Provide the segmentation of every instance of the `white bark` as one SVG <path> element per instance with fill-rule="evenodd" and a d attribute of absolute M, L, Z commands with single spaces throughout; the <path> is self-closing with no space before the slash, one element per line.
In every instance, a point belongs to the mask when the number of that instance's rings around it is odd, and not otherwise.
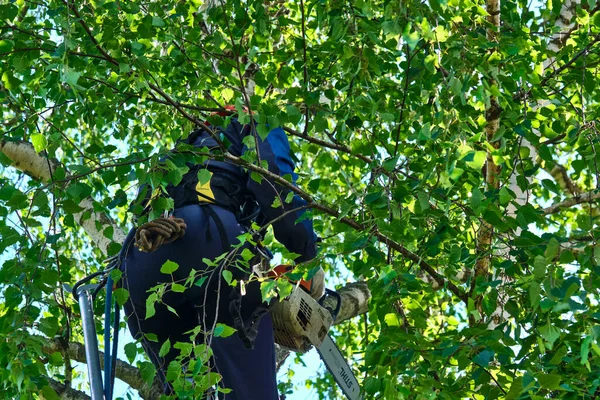
<path fill-rule="evenodd" d="M 89 197 L 79 202 L 79 207 L 84 208 L 81 212 L 74 214 L 75 221 L 79 223 L 90 237 L 97 247 L 105 256 L 108 255 L 108 247 L 112 242 L 123 243 L 126 237 L 126 233 L 103 213 L 94 212 L 94 200 Z M 102 231 L 109 226 L 113 226 L 113 232 L 112 239 L 106 237 Z M 96 222 L 99 221 L 100 230 L 98 228 Z"/>
<path fill-rule="evenodd" d="M 98 248 L 104 255 L 108 255 L 108 246 L 113 242 L 122 243 L 126 236 L 124 231 L 104 214 L 94 210 L 94 202 L 93 198 L 89 197 L 80 202 L 79 205 L 83 210 L 73 215 L 75 219 L 84 229 Z M 31 144 L 23 141 L 13 142 L 0 141 L 0 151 L 10 158 L 14 167 L 24 172 L 33 178 L 48 183 L 52 183 L 52 175 L 59 164 L 55 161 L 50 159 L 36 152 Z M 103 230 L 110 226 L 113 228 L 113 240 L 109 239 L 103 234 Z M 100 222 L 97 227 L 96 222 Z"/>
<path fill-rule="evenodd" d="M 49 160 L 45 157 L 41 156 L 36 152 L 31 144 L 27 142 L 21 141 L 12 142 L 0 141 L 0 151 L 12 160 L 12 166 L 22 171 L 36 179 L 46 182 L 51 181 L 51 172 L 57 167 L 57 163 Z"/>
<path fill-rule="evenodd" d="M 555 53 L 559 51 L 575 28 L 575 22 L 572 21 L 574 16 L 574 8 L 581 2 L 578 0 L 567 0 L 562 4 L 560 15 L 555 25 L 562 29 L 553 35 L 550 41 L 548 48 Z M 514 217 L 516 214 L 517 208 L 526 205 L 529 199 L 529 191 L 521 189 L 517 183 L 517 171 L 514 171 L 510 178 L 509 187 L 516 195 L 516 199 L 507 208 L 507 215 Z M 505 309 L 505 305 L 509 297 L 504 291 L 500 290 L 498 296 L 498 306 L 491 316 L 488 325 L 488 329 L 493 329 L 500 324 L 509 318 L 509 314 Z M 534 161 L 538 158 L 537 147 L 530 143 L 527 139 L 523 138 L 522 145 L 530 150 L 530 156 Z M 553 67 L 556 61 L 556 57 L 550 57 L 543 62 L 543 74 L 550 68 Z M 509 258 L 508 252 L 508 248 L 500 248 L 495 252 L 499 257 Z M 546 100 L 540 100 L 531 109 L 535 111 L 550 103 Z M 504 284 L 509 282 L 508 277 L 500 276 Z M 519 226 L 515 232 L 515 236 L 519 236 L 522 230 Z M 533 129 L 536 136 L 540 137 L 540 133 L 538 129 Z M 533 177 L 527 177 L 528 185 L 532 182 Z"/>

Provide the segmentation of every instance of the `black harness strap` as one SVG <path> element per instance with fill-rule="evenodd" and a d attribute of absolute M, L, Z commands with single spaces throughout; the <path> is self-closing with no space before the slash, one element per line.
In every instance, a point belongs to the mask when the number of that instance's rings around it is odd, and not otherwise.
<path fill-rule="evenodd" d="M 229 251 L 230 244 L 225 227 L 221 219 L 214 210 L 210 203 L 199 203 L 200 205 L 204 205 L 207 209 L 209 215 L 214 221 L 217 228 L 224 251 Z M 210 226 L 209 229 L 210 232 Z"/>

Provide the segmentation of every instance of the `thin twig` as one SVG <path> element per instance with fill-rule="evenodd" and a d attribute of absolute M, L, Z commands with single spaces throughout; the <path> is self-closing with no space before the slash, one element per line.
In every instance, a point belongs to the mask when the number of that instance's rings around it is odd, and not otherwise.
<path fill-rule="evenodd" d="M 304 128 L 303 133 L 304 136 L 308 136 L 308 130 L 309 122 L 310 110 L 306 101 L 308 94 L 309 85 L 307 65 L 307 50 L 306 41 L 305 18 L 305 13 L 303 0 L 300 0 L 301 22 L 301 28 L 303 44 L 303 76 L 304 80 L 305 102 L 305 117 L 306 119 Z"/>

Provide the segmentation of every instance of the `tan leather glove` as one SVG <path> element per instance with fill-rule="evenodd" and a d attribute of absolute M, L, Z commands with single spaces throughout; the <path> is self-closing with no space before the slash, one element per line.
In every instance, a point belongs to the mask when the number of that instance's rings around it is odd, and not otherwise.
<path fill-rule="evenodd" d="M 325 293 L 325 279 L 324 270 L 320 267 L 318 271 L 317 271 L 309 282 L 311 283 L 309 291 L 310 295 L 316 300 L 319 300 Z"/>

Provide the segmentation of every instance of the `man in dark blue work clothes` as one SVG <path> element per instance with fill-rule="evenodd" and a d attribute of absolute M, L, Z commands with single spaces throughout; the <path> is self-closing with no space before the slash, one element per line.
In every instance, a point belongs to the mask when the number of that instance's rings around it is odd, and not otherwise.
<path fill-rule="evenodd" d="M 168 365 L 180 352 L 172 347 L 166 355 L 159 356 L 160 347 L 169 339 L 172 345 L 176 342 L 189 342 L 189 332 L 199 326 L 205 332 L 210 331 L 216 321 L 237 328 L 237 334 L 225 338 L 213 337 L 210 345 L 213 352 L 213 370 L 222 375 L 222 386 L 233 390 L 223 398 L 230 400 L 278 400 L 272 321 L 266 304 L 262 301 L 259 283 L 255 280 L 245 286 L 245 293 L 241 293 L 239 285 L 233 287 L 224 282 L 221 271 L 214 272 L 218 267 L 210 267 L 200 260 L 206 259 L 213 260 L 239 243 L 238 236 L 246 232 L 252 219 L 261 224 L 272 222 L 275 238 L 289 250 L 300 255 L 296 262 L 308 261 L 316 256 L 316 238 L 310 218 L 301 218 L 303 211 L 285 212 L 302 206 L 307 203 L 296 194 L 290 204 L 284 202 L 290 190 L 263 177 L 260 183 L 250 178 L 249 173 L 238 166 L 228 162 L 212 160 L 194 167 L 176 187 L 167 188 L 175 203 L 173 216 L 184 220 L 187 228 L 183 237 L 150 253 L 142 252 L 128 245 L 123 266 L 123 286 L 129 290 L 130 297 L 125 306 L 129 328 L 134 338 L 140 339 L 146 352 L 157 369 L 158 376 L 164 385 L 166 393 L 179 394 L 167 378 Z M 234 118 L 225 129 L 215 129 L 216 134 L 201 130 L 194 131 L 185 142 L 199 148 L 217 149 L 220 142 L 227 143 L 229 154 L 242 156 L 248 149 L 243 143 L 244 137 L 253 134 L 250 125 L 242 125 Z M 260 159 L 268 162 L 269 171 L 280 176 L 291 175 L 295 184 L 296 179 L 288 140 L 282 128 L 271 129 L 265 140 L 257 139 L 257 149 Z M 165 305 L 156 303 L 156 314 L 146 320 L 146 301 L 149 289 L 159 284 L 185 280 L 193 269 L 210 277 L 201 287 L 193 285 L 182 293 L 168 291 L 163 298 L 164 303 L 174 309 L 177 315 L 167 309 Z M 251 271 L 229 267 L 234 279 L 247 281 Z M 161 266 L 168 260 L 178 263 L 179 268 L 171 274 L 160 273 Z M 198 182 L 198 168 L 206 168 L 211 174 L 210 182 L 204 185 Z M 154 333 L 159 341 L 150 341 L 144 334 Z M 278 196 L 283 206 L 275 208 L 271 205 Z M 247 247 L 257 254 L 257 249 L 246 243 Z"/>

